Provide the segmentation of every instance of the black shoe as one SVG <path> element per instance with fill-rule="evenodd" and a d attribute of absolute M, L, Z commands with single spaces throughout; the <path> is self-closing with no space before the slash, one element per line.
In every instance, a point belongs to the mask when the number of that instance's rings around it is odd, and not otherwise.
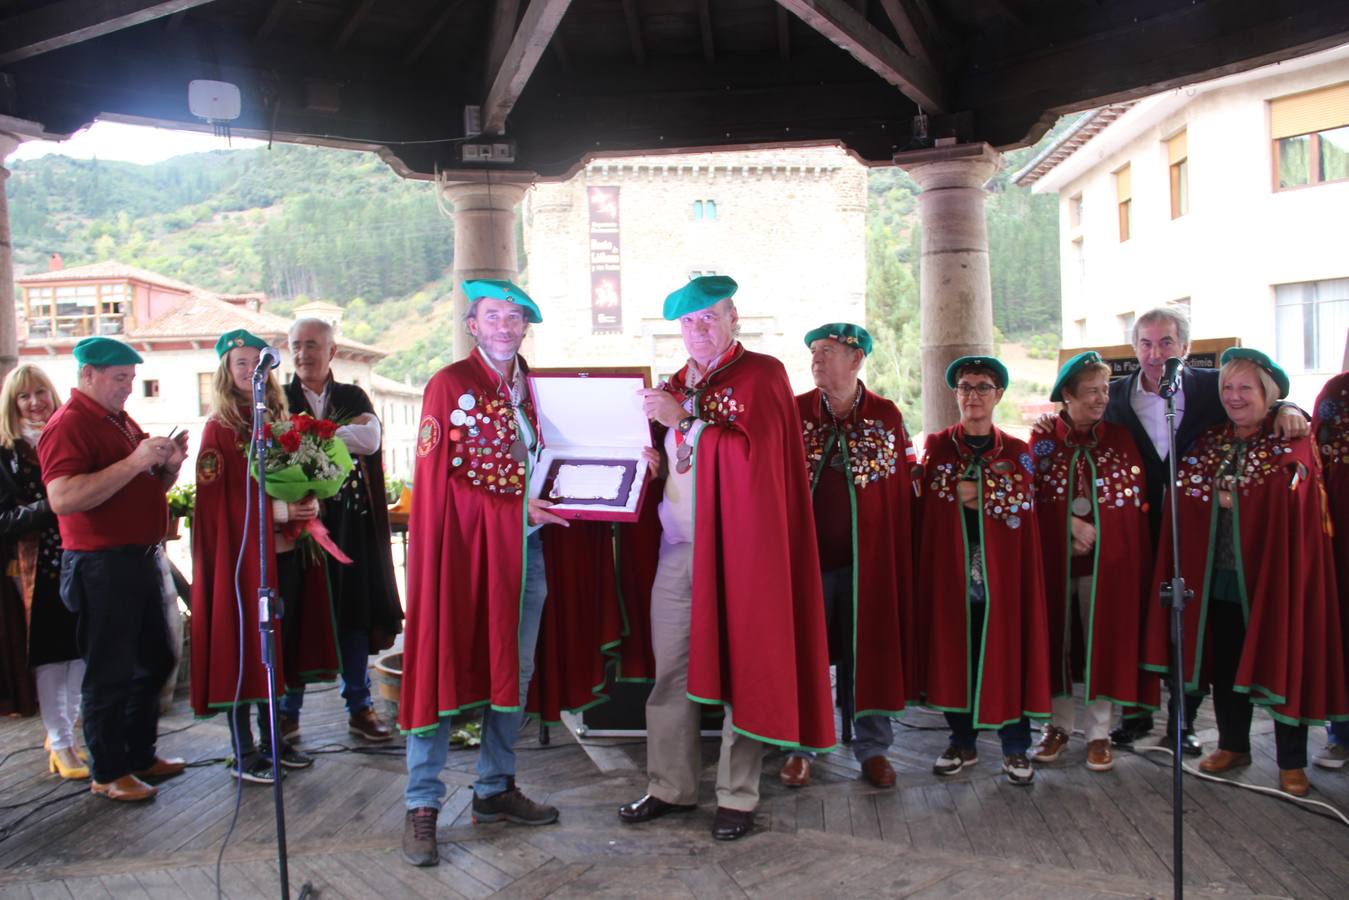
<path fill-rule="evenodd" d="M 296 769 L 303 769 L 311 767 L 315 762 L 314 757 L 297 749 L 293 745 L 284 744 L 279 753 L 279 763 L 283 768 Z M 259 748 L 259 752 L 268 762 L 270 767 L 271 747 L 263 745 Z"/>
<path fill-rule="evenodd" d="M 1192 731 L 1186 731 L 1182 737 L 1182 752 L 1185 756 L 1198 757 L 1203 755 L 1203 748 L 1201 743 Z M 1168 732 L 1165 736 L 1162 746 L 1173 748 L 1175 741 L 1175 736 L 1173 732 Z"/>
<path fill-rule="evenodd" d="M 1151 717 L 1126 719 L 1120 726 L 1110 732 L 1109 736 L 1112 743 L 1118 746 L 1128 746 L 1151 732 L 1153 725 Z"/>
<path fill-rule="evenodd" d="M 245 755 L 241 764 L 231 765 L 230 770 L 234 778 L 250 783 L 266 785 L 274 784 L 273 770 L 270 758 L 254 752 Z"/>
<path fill-rule="evenodd" d="M 472 802 L 472 820 L 474 824 L 485 824 L 503 820 L 526 825 L 546 825 L 557 821 L 559 814 L 557 809 L 551 806 L 536 803 L 528 798 L 516 788 L 512 787 L 503 792 L 484 799 L 478 797 L 475 792 Z"/>
<path fill-rule="evenodd" d="M 671 813 L 690 811 L 696 809 L 696 805 L 671 804 L 648 794 L 637 801 L 623 805 L 618 808 L 618 816 L 623 822 L 631 824 L 653 820 Z"/>
<path fill-rule="evenodd" d="M 402 842 L 402 853 L 405 860 L 411 865 L 419 867 L 436 866 L 439 861 L 437 838 L 438 810 L 431 806 L 408 810 L 405 817 L 405 826 Z"/>
<path fill-rule="evenodd" d="M 716 840 L 729 841 L 738 839 L 749 833 L 753 829 L 754 811 L 740 811 L 718 806 L 712 828 L 712 835 Z"/>

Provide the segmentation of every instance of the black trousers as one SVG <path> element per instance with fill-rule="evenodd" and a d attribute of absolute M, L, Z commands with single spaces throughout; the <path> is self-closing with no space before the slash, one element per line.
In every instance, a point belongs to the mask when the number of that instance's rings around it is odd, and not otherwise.
<path fill-rule="evenodd" d="M 152 765 L 156 755 L 159 692 L 175 663 L 164 613 L 162 584 L 154 547 L 149 550 L 65 551 L 62 559 L 61 594 L 64 604 L 78 615 L 76 639 L 86 670 L 82 686 L 83 735 L 92 756 L 92 779 L 103 784 Z"/>
<path fill-rule="evenodd" d="M 1234 753 L 1250 753 L 1249 734 L 1253 711 L 1253 706 L 1247 694 L 1235 691 L 1233 687 L 1246 633 L 1246 629 L 1240 604 L 1219 600 L 1210 602 L 1207 614 L 1208 634 L 1214 709 L 1219 731 L 1219 748 Z M 1276 757 L 1280 769 L 1306 768 L 1308 728 L 1305 724 L 1294 726 L 1275 720 Z"/>

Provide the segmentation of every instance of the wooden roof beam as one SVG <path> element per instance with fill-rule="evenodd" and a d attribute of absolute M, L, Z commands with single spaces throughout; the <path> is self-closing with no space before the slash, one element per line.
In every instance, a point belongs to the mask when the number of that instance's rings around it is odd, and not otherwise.
<path fill-rule="evenodd" d="M 292 0 L 275 0 L 263 21 L 254 35 L 252 43 L 257 44 L 269 38 L 279 24 Z"/>
<path fill-rule="evenodd" d="M 85 0 L 59 0 L 0 21 L 0 65 L 6 65 L 182 12 L 212 0 L 104 0 L 98 3 L 90 3 Z"/>
<path fill-rule="evenodd" d="M 640 19 L 640 11 L 638 7 L 638 0 L 623 0 L 623 11 L 632 49 L 633 57 L 638 64 L 645 65 L 647 61 Z"/>
<path fill-rule="evenodd" d="M 791 53 L 790 18 L 786 9 L 779 4 L 776 8 L 777 32 L 777 37 L 780 60 L 789 60 Z"/>
<path fill-rule="evenodd" d="M 715 63 L 716 56 L 710 0 L 698 0 L 698 13 L 704 56 L 707 63 Z"/>
<path fill-rule="evenodd" d="M 555 32 L 572 0 L 532 0 L 490 82 L 491 86 L 482 109 L 483 132 L 487 134 L 500 134 L 504 132 L 506 119 L 523 92 L 542 55 L 552 41 Z"/>
<path fill-rule="evenodd" d="M 932 55 L 921 37 L 917 27 L 914 14 L 909 8 L 909 3 L 904 0 L 881 0 L 881 5 L 891 23 L 894 27 L 905 49 L 921 64 L 930 68 L 934 68 Z"/>
<path fill-rule="evenodd" d="M 938 113 L 950 111 L 947 92 L 937 72 L 902 50 L 858 13 L 846 0 L 776 0 L 779 4 L 860 62 L 925 110 Z"/>
<path fill-rule="evenodd" d="M 356 31 L 364 23 L 377 0 L 362 0 L 340 29 L 332 45 L 332 51 L 339 51 L 347 44 Z"/>
<path fill-rule="evenodd" d="M 417 31 L 419 37 L 416 43 L 406 56 L 404 62 L 405 67 L 412 67 L 426 51 L 448 24 L 458 7 L 463 4 L 466 0 L 447 0 L 437 15 Z"/>

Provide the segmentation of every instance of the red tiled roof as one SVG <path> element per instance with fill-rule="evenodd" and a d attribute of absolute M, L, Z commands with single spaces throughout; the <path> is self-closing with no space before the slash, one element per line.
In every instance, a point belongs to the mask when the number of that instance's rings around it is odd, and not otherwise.
<path fill-rule="evenodd" d="M 95 281 L 134 280 L 187 293 L 200 290 L 192 285 L 154 272 L 111 260 L 28 275 L 15 279 L 18 285 L 38 284 L 65 281 Z"/>

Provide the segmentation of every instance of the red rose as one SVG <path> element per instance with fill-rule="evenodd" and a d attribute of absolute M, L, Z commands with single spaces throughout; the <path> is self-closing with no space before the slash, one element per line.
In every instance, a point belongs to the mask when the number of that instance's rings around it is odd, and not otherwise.
<path fill-rule="evenodd" d="M 298 450 L 301 444 L 302 438 L 298 428 L 294 428 L 285 432 L 279 436 L 279 441 L 283 450 L 288 453 L 293 453 Z"/>
<path fill-rule="evenodd" d="M 325 441 L 331 439 L 334 435 L 338 427 L 337 423 L 327 420 L 317 420 L 315 423 L 315 430 L 319 438 Z"/>
<path fill-rule="evenodd" d="M 292 417 L 292 422 L 296 431 L 302 434 L 312 432 L 314 429 L 315 420 L 310 416 L 302 414 L 298 414 Z"/>

